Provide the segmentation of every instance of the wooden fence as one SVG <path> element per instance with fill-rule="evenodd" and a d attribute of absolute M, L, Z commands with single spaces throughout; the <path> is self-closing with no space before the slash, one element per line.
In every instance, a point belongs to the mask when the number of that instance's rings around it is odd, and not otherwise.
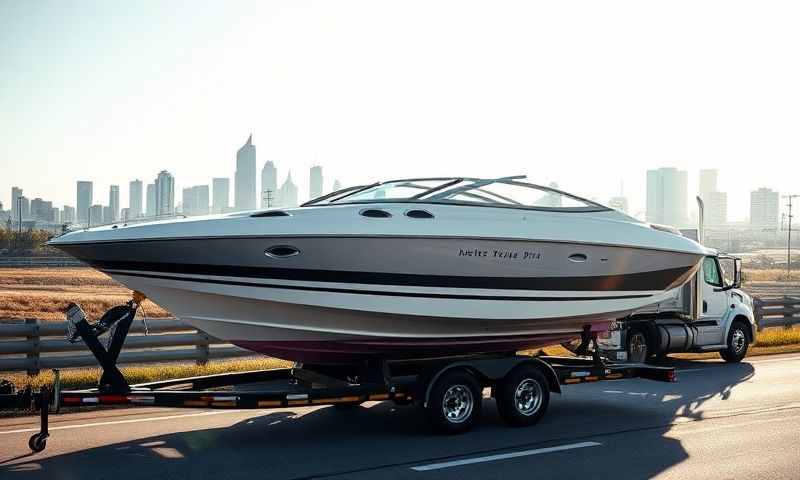
<path fill-rule="evenodd" d="M 97 362 L 82 342 L 70 343 L 65 338 L 66 322 L 43 322 L 32 318 L 22 321 L 0 321 L 0 371 L 25 371 L 32 375 L 44 369 L 95 366 Z M 134 322 L 119 359 L 119 364 L 144 363 L 157 363 L 175 361 L 193 361 L 201 365 L 212 359 L 251 356 L 255 354 L 209 336 L 175 319 L 149 321 L 149 334 L 145 335 L 143 323 L 138 320 Z M 759 330 L 769 327 L 791 328 L 800 323 L 800 296 L 785 296 L 779 297 L 754 299 L 755 317 Z"/>
<path fill-rule="evenodd" d="M 43 322 L 33 318 L 22 321 L 0 321 L 0 371 L 25 371 L 32 376 L 44 369 L 96 366 L 97 362 L 82 341 L 73 344 L 66 339 L 66 322 Z M 149 320 L 147 335 L 141 320 L 135 320 L 119 358 L 119 364 L 136 364 L 178 361 L 193 361 L 201 365 L 212 359 L 251 356 L 253 353 L 209 336 L 175 319 Z"/>

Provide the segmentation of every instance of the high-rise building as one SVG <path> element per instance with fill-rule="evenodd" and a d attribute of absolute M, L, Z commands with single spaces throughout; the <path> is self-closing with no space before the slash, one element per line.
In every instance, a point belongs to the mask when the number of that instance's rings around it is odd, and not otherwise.
<path fill-rule="evenodd" d="M 87 223 L 89 210 L 92 206 L 93 200 L 93 183 L 90 181 L 77 181 L 77 204 L 76 202 L 77 209 L 76 214 L 78 223 Z M 97 217 L 92 220 L 95 224 L 99 223 L 99 218 Z"/>
<path fill-rule="evenodd" d="M 30 204 L 30 217 L 32 220 L 36 220 L 44 222 L 55 222 L 52 211 L 53 207 L 51 201 L 45 201 L 40 198 L 34 198 Z"/>
<path fill-rule="evenodd" d="M 229 178 L 214 178 L 212 182 L 213 192 L 213 203 L 212 210 L 214 214 L 224 213 L 229 210 Z"/>
<path fill-rule="evenodd" d="M 662 168 L 647 171 L 647 197 L 646 218 L 648 222 L 652 223 L 669 225 L 677 227 L 682 227 L 688 222 L 687 209 L 687 172 L 672 168 Z"/>
<path fill-rule="evenodd" d="M 248 210 L 252 210 L 256 208 L 256 149 L 252 142 L 252 133 L 248 139 L 246 144 L 239 149 L 236 156 L 235 189 L 235 208 L 237 211 Z"/>
<path fill-rule="evenodd" d="M 286 180 L 280 189 L 280 193 L 278 199 L 280 206 L 289 207 L 289 208 L 298 206 L 298 190 L 296 185 L 292 182 L 291 175 L 291 170 L 289 172 Z"/>
<path fill-rule="evenodd" d="M 717 186 L 718 170 L 714 169 L 701 169 L 699 179 L 699 195 L 704 203 L 704 225 L 714 227 L 725 225 L 727 222 L 727 193 L 718 191 Z"/>
<path fill-rule="evenodd" d="M 755 191 L 751 191 L 750 196 L 750 222 L 752 226 L 764 228 L 776 228 L 778 224 L 780 212 L 780 193 L 767 188 L 762 187 Z"/>
<path fill-rule="evenodd" d="M 132 218 L 130 215 L 130 208 L 122 208 L 120 212 L 120 220 L 124 222 Z"/>
<path fill-rule="evenodd" d="M 11 205 L 10 209 L 11 213 L 11 218 L 13 222 L 18 222 L 20 218 L 19 215 L 19 209 L 18 200 L 23 194 L 23 189 L 16 187 L 12 187 Z"/>
<path fill-rule="evenodd" d="M 136 179 L 136 180 L 129 182 L 129 205 L 128 216 L 124 219 L 131 219 L 140 217 L 143 213 L 142 204 L 142 193 L 143 184 L 141 180 Z"/>
<path fill-rule="evenodd" d="M 332 191 L 336 191 L 341 190 L 342 187 L 340 182 L 337 178 L 335 181 L 334 179 Z"/>
<path fill-rule="evenodd" d="M 272 161 L 267 161 L 262 168 L 261 177 L 261 207 L 266 208 L 274 206 L 277 206 L 276 200 L 277 194 L 277 169 Z"/>
<path fill-rule="evenodd" d="M 152 217 L 156 215 L 156 203 L 155 184 L 148 184 L 146 190 L 146 217 Z"/>
<path fill-rule="evenodd" d="M 114 222 L 112 210 L 110 206 L 103 206 L 103 223 L 105 224 L 109 224 Z"/>
<path fill-rule="evenodd" d="M 88 225 L 98 225 L 103 223 L 103 205 L 96 204 L 91 206 L 88 210 L 87 219 L 85 223 Z"/>
<path fill-rule="evenodd" d="M 59 223 L 61 222 L 61 218 L 59 209 L 56 207 L 51 207 L 51 211 L 50 216 L 52 222 L 55 223 Z"/>
<path fill-rule="evenodd" d="M 73 223 L 76 221 L 75 214 L 75 208 L 71 206 L 64 205 L 61 217 L 61 221 L 64 223 Z"/>
<path fill-rule="evenodd" d="M 174 215 L 174 178 L 167 170 L 162 170 L 158 175 L 155 181 L 155 202 L 156 210 L 155 214 L 158 216 L 169 215 Z"/>
<path fill-rule="evenodd" d="M 111 185 L 109 193 L 109 206 L 111 218 L 107 223 L 111 223 L 119 220 L 120 207 L 119 200 L 119 185 Z"/>
<path fill-rule="evenodd" d="M 322 196 L 323 188 L 323 174 L 321 166 L 314 166 L 310 168 L 309 187 L 309 199 L 313 199 Z"/>
<path fill-rule="evenodd" d="M 182 205 L 183 209 L 183 214 L 188 216 L 195 215 L 207 215 L 209 212 L 209 189 L 207 185 L 200 185 L 183 189 Z"/>

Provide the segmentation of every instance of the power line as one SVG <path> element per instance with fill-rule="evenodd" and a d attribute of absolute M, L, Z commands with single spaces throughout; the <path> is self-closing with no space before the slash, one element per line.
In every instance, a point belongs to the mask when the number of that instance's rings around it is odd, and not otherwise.
<path fill-rule="evenodd" d="M 791 281 L 791 244 L 792 222 L 793 214 L 792 216 L 793 202 L 793 198 L 800 198 L 800 195 L 787 195 L 783 197 L 788 199 L 788 212 L 787 216 L 788 220 L 787 252 L 787 281 Z"/>

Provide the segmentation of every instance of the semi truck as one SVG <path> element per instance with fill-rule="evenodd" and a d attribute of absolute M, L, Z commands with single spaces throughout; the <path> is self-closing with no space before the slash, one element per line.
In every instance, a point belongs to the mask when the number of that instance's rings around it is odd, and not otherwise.
<path fill-rule="evenodd" d="M 638 311 L 613 323 L 608 331 L 598 337 L 598 346 L 604 356 L 613 361 L 642 362 L 658 362 L 671 353 L 692 352 L 718 352 L 726 362 L 739 362 L 744 358 L 750 345 L 755 342 L 757 330 L 753 308 L 753 299 L 741 289 L 741 258 L 714 251 L 704 258 L 696 275 L 684 285 L 671 291 L 667 299 Z"/>

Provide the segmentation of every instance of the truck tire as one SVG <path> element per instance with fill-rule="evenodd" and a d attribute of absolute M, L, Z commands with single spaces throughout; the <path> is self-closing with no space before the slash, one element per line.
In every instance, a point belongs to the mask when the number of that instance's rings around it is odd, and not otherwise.
<path fill-rule="evenodd" d="M 649 340 L 646 331 L 642 329 L 632 329 L 628 336 L 626 349 L 628 356 L 628 361 L 636 363 L 645 363 L 649 358 L 651 354 L 649 346 Z"/>
<path fill-rule="evenodd" d="M 749 340 L 747 330 L 747 328 L 743 322 L 739 321 L 735 321 L 732 325 L 729 331 L 726 343 L 728 347 L 724 350 L 720 351 L 720 355 L 727 363 L 738 363 L 746 356 L 749 345 Z"/>
<path fill-rule="evenodd" d="M 495 390 L 496 401 L 499 413 L 506 423 L 516 427 L 529 426 L 535 424 L 545 415 L 549 402 L 549 386 L 546 378 L 539 368 L 532 365 L 522 365 L 515 368 L 504 377 L 498 384 Z"/>
<path fill-rule="evenodd" d="M 436 432 L 447 434 L 457 434 L 466 432 L 471 428 L 480 416 L 482 404 L 482 390 L 479 383 L 475 377 L 467 371 L 459 369 L 444 373 L 435 383 L 432 388 L 425 408 L 429 421 Z"/>

